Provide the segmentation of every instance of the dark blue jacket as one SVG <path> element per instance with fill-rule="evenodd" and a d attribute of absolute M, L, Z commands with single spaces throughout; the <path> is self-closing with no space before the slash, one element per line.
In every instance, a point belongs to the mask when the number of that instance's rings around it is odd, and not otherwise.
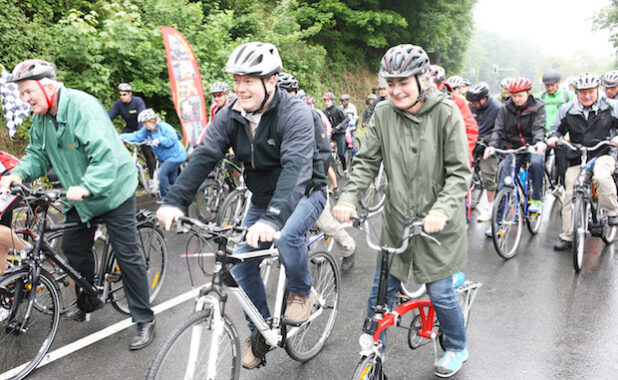
<path fill-rule="evenodd" d="M 164 200 L 164 204 L 172 205 L 186 211 L 201 183 L 223 157 L 230 147 L 234 150 L 236 157 L 244 163 L 244 176 L 246 185 L 252 193 L 252 204 L 266 210 L 260 220 L 281 229 L 302 197 L 315 189 L 322 189 L 326 184 L 326 176 L 315 144 L 315 130 L 311 110 L 302 100 L 278 89 L 269 107 L 262 115 L 254 136 L 251 135 L 249 123 L 243 115 L 244 111 L 235 102 L 221 110 L 213 120 L 207 131 L 202 143 L 193 154 L 188 164 Z"/>
<path fill-rule="evenodd" d="M 469 104 L 471 111 L 477 122 L 478 126 L 478 140 L 484 139 L 487 143 L 490 138 L 494 127 L 495 121 L 499 111 L 502 104 L 493 98 L 488 96 L 486 104 L 479 109 L 477 109 L 470 104 Z"/>
<path fill-rule="evenodd" d="M 137 118 L 139 113 L 146 109 L 145 104 L 142 98 L 132 95 L 130 103 L 125 103 L 118 99 L 108 113 L 111 120 L 114 120 L 119 114 L 125 121 L 127 126 L 123 129 L 123 133 L 134 132 L 138 130 L 142 125 L 138 123 Z"/>

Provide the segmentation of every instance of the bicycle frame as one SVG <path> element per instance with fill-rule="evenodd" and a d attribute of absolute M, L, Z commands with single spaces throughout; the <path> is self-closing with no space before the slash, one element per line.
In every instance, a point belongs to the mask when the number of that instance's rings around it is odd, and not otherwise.
<path fill-rule="evenodd" d="M 132 158 L 135 165 L 138 171 L 139 180 L 146 191 L 151 195 L 158 195 L 160 191 L 159 189 L 158 170 L 160 165 L 159 160 L 155 158 L 156 162 L 155 169 L 153 173 L 153 177 L 149 184 L 146 174 L 146 169 L 140 160 L 140 153 L 138 147 L 142 145 L 148 145 L 150 144 L 130 142 L 124 141 L 125 145 L 129 145 L 132 153 Z"/>

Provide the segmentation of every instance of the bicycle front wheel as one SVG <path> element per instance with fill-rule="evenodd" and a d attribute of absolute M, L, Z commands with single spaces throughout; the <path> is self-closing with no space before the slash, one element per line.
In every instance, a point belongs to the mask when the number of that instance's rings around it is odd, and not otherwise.
<path fill-rule="evenodd" d="M 383 206 L 385 201 L 385 197 L 384 189 L 386 185 L 386 175 L 383 173 L 377 176 L 371 183 L 361 201 L 362 206 L 367 209 L 367 211 L 371 213 L 380 210 Z"/>
<path fill-rule="evenodd" d="M 38 284 L 33 284 L 31 275 L 26 267 L 15 271 L 10 271 L 0 276 L 0 358 L 0 374 L 13 370 L 9 376 L 10 379 L 22 379 L 35 369 L 44 357 L 54 341 L 57 330 L 62 306 L 53 277 L 44 270 L 40 271 Z M 30 303 L 29 298 L 33 295 L 34 299 L 28 319 L 25 319 Z"/>
<path fill-rule="evenodd" d="M 223 325 L 219 330 L 220 334 L 216 334 L 215 323 L 212 317 L 212 309 L 206 309 L 193 314 L 174 329 L 159 350 L 154 358 L 147 375 L 147 380 L 162 379 L 240 379 L 240 347 L 239 338 L 234 326 L 228 317 L 224 314 L 221 321 Z"/>
<path fill-rule="evenodd" d="M 382 369 L 382 361 L 380 357 L 375 354 L 370 355 L 361 357 L 360 361 L 357 365 L 351 380 L 381 380 L 385 379 Z"/>
<path fill-rule="evenodd" d="M 314 284 L 311 290 L 313 305 L 310 316 L 308 321 L 298 327 L 288 327 L 285 348 L 289 356 L 298 361 L 305 362 L 316 356 L 324 346 L 334 326 L 339 306 L 340 280 L 339 271 L 335 260 L 331 254 L 325 251 L 315 251 L 309 255 L 309 264 L 311 276 L 314 280 Z"/>
<path fill-rule="evenodd" d="M 472 180 L 470 188 L 470 205 L 471 209 L 476 209 L 481 198 L 484 189 L 483 187 L 482 180 L 480 175 L 480 171 L 474 170 Z"/>
<path fill-rule="evenodd" d="M 527 219 L 526 217 L 526 222 L 528 229 L 531 234 L 536 234 L 539 232 L 542 220 L 543 208 L 541 208 L 541 213 L 535 214 L 529 213 Z M 546 186 L 547 180 L 545 174 L 543 177 L 543 184 L 541 188 L 542 189 L 541 200 L 545 199 L 546 190 Z M 529 181 L 529 189 L 533 189 L 533 184 Z"/>
<path fill-rule="evenodd" d="M 218 181 L 211 179 L 207 179 L 200 187 L 190 209 L 192 216 L 204 222 L 211 222 L 215 220 L 221 200 L 224 199 L 223 189 Z"/>
<path fill-rule="evenodd" d="M 584 246 L 586 231 L 586 220 L 587 216 L 586 207 L 586 202 L 581 194 L 577 194 L 573 203 L 573 230 L 572 234 L 573 238 L 573 242 L 572 246 L 573 250 L 573 265 L 576 272 L 580 272 L 583 262 Z"/>
<path fill-rule="evenodd" d="M 220 208 L 220 212 L 218 213 L 216 221 L 218 226 L 228 226 L 240 223 L 244 217 L 245 211 L 247 207 L 248 198 L 246 196 L 247 188 L 237 188 L 228 195 L 223 202 Z"/>
<path fill-rule="evenodd" d="M 146 266 L 148 284 L 150 295 L 150 302 L 153 303 L 161 290 L 167 270 L 167 247 L 162 232 L 155 228 L 148 226 L 140 226 L 137 231 L 138 233 L 138 245 Z M 123 287 L 122 280 L 122 276 L 115 255 L 111 252 L 113 259 L 108 271 L 112 276 L 110 282 L 110 292 L 113 307 L 121 313 L 130 314 L 128 303 Z"/>
<path fill-rule="evenodd" d="M 491 226 L 492 230 L 492 239 L 498 255 L 504 259 L 509 259 L 516 255 L 523 228 L 523 217 L 519 201 L 516 195 L 517 190 L 513 188 L 505 187 L 498 194 L 495 199 L 492 214 Z"/>

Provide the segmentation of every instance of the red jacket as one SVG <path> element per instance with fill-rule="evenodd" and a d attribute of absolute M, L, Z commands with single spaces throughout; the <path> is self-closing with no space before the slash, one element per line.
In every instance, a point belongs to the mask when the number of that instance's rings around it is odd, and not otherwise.
<path fill-rule="evenodd" d="M 452 98 L 461 112 L 465 125 L 466 131 L 466 135 L 468 140 L 469 160 L 470 164 L 472 163 L 473 157 L 472 153 L 478 138 L 478 125 L 466 101 L 462 96 L 453 94 Z"/>
<path fill-rule="evenodd" d="M 1 151 L 0 152 L 0 178 L 5 174 L 9 172 L 15 167 L 19 160 L 15 157 L 5 152 Z"/>

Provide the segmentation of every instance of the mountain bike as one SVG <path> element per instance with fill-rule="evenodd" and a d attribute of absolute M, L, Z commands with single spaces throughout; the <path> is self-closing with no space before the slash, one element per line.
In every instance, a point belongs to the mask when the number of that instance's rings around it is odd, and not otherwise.
<path fill-rule="evenodd" d="M 598 157 L 593 158 L 588 161 L 588 153 L 596 150 L 604 146 L 615 146 L 608 140 L 602 141 L 592 147 L 586 147 L 579 144 L 571 143 L 560 139 L 558 143 L 567 147 L 572 150 L 581 152 L 581 156 L 580 171 L 573 189 L 572 227 L 573 243 L 573 265 L 576 272 L 580 271 L 582 267 L 586 234 L 589 233 L 593 236 L 600 237 L 607 244 L 612 244 L 615 239 L 618 227 L 609 225 L 607 216 L 604 210 L 600 207 L 595 185 L 592 180 L 595 163 Z"/>
<path fill-rule="evenodd" d="M 243 262 L 277 258 L 279 253 L 274 245 L 268 249 L 232 255 L 232 249 L 228 243 L 229 230 L 244 231 L 237 227 L 219 227 L 212 224 L 206 225 L 195 219 L 182 217 L 178 219 L 181 231 L 196 234 L 205 239 L 215 241 L 217 245 L 212 281 L 199 290 L 194 313 L 178 325 L 157 352 L 147 375 L 147 379 L 168 379 L 173 378 L 196 379 L 238 379 L 240 375 L 240 340 L 233 321 L 224 313 L 228 295 L 232 293 L 257 328 L 252 336 L 252 349 L 259 358 L 275 347 L 283 347 L 291 358 L 301 362 L 308 361 L 317 355 L 325 344 L 333 328 L 339 305 L 340 280 L 336 260 L 327 252 L 310 252 L 309 265 L 314 284 L 311 290 L 313 306 L 309 319 L 298 327 L 282 323 L 286 296 L 288 292 L 285 288 L 285 269 L 280 265 L 273 317 L 266 321 L 230 273 L 230 266 Z"/>
<path fill-rule="evenodd" d="M 217 225 L 222 226 L 240 225 L 240 223 L 246 214 L 249 208 L 252 194 L 245 185 L 238 187 L 228 194 L 221 205 L 218 213 L 217 214 L 216 221 Z"/>
<path fill-rule="evenodd" d="M 11 189 L 11 193 L 37 197 L 41 208 L 41 215 L 38 228 L 38 235 L 26 230 L 16 232 L 33 243 L 33 249 L 19 251 L 19 260 L 0 276 L 0 307 L 4 312 L 0 324 L 0 372 L 12 379 L 22 379 L 35 369 L 52 345 L 57 332 L 60 315 L 63 311 L 63 301 L 59 291 L 59 283 L 70 278 L 89 295 L 113 306 L 120 312 L 129 313 L 122 284 L 122 275 L 117 264 L 109 239 L 105 239 L 98 271 L 95 276 L 94 283 L 90 283 L 47 243 L 45 236 L 78 227 L 80 223 L 65 223 L 48 226 L 46 216 L 50 205 L 65 196 L 65 192 L 58 190 L 34 190 L 15 184 Z M 167 267 L 167 252 L 162 235 L 146 223 L 139 229 L 140 245 L 146 264 L 152 303 L 162 287 Z M 51 267 L 55 271 L 51 273 L 45 268 Z M 99 224 L 96 219 L 90 223 Z M 151 219 L 155 218 L 153 213 Z"/>
<path fill-rule="evenodd" d="M 226 198 L 230 193 L 243 184 L 243 179 L 242 175 L 237 177 L 237 173 L 242 173 L 242 167 L 235 163 L 232 156 L 228 154 L 219 163 L 200 187 L 190 208 L 190 215 L 204 222 L 211 222 L 215 220 Z"/>
<path fill-rule="evenodd" d="M 140 154 L 139 147 L 143 145 L 153 146 L 152 142 L 145 140 L 141 142 L 131 142 L 123 140 L 124 143 L 131 152 L 133 161 L 138 171 L 138 180 L 146 192 L 153 197 L 159 197 L 160 195 L 158 172 L 160 163 L 158 159 L 155 158 L 156 163 L 152 177 L 150 177 L 146 163 L 142 156 Z"/>
<path fill-rule="evenodd" d="M 403 294 L 398 297 L 398 304 L 395 310 L 390 310 L 387 303 L 387 284 L 392 256 L 406 251 L 410 239 L 417 237 L 429 238 L 437 244 L 441 244 L 435 239 L 423 232 L 423 223 L 421 219 L 406 217 L 402 234 L 402 243 L 400 247 L 395 248 L 377 244 L 372 241 L 370 224 L 367 219 L 368 213 L 361 209 L 353 223 L 356 228 L 363 226 L 365 232 L 367 245 L 371 248 L 382 253 L 377 300 L 372 309 L 375 313 L 372 318 L 366 318 L 363 328 L 363 333 L 359 339 L 361 347 L 360 358 L 352 377 L 353 380 L 382 380 L 387 378 L 384 372 L 384 343 L 381 338 L 381 334 L 388 328 L 392 326 L 400 327 L 404 315 L 412 313 L 413 317 L 410 327 L 402 327 L 408 330 L 408 342 L 411 349 L 415 349 L 430 341 L 433 342 L 435 363 L 439 361 L 438 343 L 442 343 L 441 334 L 433 306 L 429 298 L 419 299 L 412 299 L 407 295 Z M 454 285 L 463 310 L 465 325 L 467 326 L 470 311 L 478 290 L 482 284 L 478 282 L 466 281 Z"/>
<path fill-rule="evenodd" d="M 504 180 L 504 186 L 497 194 L 494 202 L 491 221 L 492 239 L 498 255 L 504 259 L 509 259 L 515 256 L 521 239 L 524 221 L 526 222 L 529 232 L 534 235 L 539 231 L 542 219 L 542 213 L 528 213 L 529 202 L 532 198 L 532 180 L 528 174 L 529 160 L 526 156 L 526 162 L 517 172 L 517 154 L 528 153 L 533 155 L 536 151 L 532 148 L 524 146 L 517 149 L 495 149 L 496 152 L 511 155 L 511 167 L 510 174 Z M 541 199 L 544 199 L 546 187 L 543 183 Z"/>

